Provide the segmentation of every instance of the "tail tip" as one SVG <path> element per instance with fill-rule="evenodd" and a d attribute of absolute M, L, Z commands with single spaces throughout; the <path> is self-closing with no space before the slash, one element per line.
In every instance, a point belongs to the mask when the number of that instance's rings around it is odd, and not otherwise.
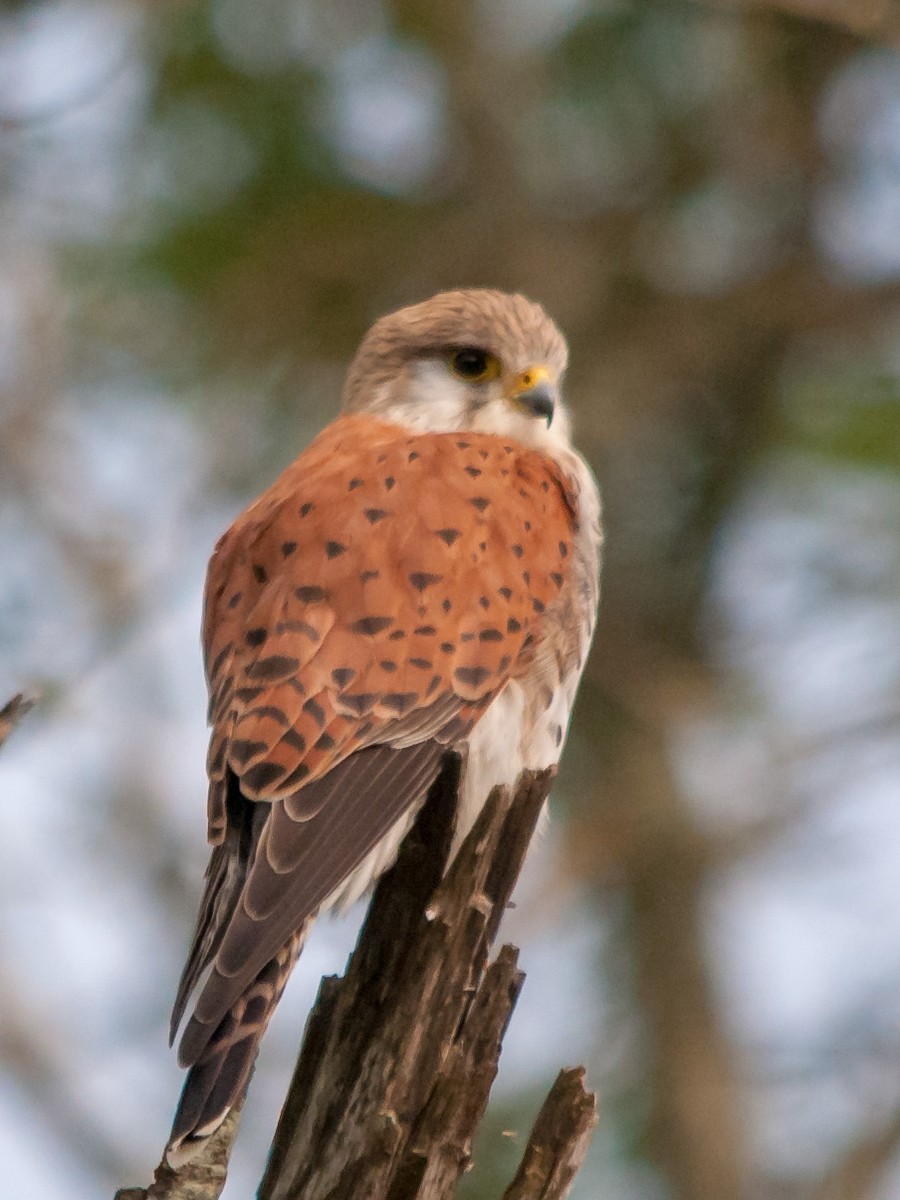
<path fill-rule="evenodd" d="M 172 1138 L 165 1150 L 165 1160 L 169 1167 L 176 1171 L 180 1169 L 199 1155 L 215 1132 L 222 1125 L 230 1111 L 229 1107 L 202 1126 Z"/>

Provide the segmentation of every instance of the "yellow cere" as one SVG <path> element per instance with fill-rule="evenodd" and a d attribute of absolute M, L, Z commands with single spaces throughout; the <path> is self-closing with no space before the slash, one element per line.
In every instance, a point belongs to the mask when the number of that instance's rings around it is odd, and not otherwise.
<path fill-rule="evenodd" d="M 519 373 L 512 382 L 510 392 L 511 396 L 515 397 L 534 388 L 540 384 L 550 381 L 550 374 L 548 368 L 541 364 L 536 364 Z"/>

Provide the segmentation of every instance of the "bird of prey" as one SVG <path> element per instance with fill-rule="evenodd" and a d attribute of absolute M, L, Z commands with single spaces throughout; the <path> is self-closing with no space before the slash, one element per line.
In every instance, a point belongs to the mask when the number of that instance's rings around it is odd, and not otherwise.
<path fill-rule="evenodd" d="M 193 1156 L 243 1093 L 258 1044 L 316 915 L 355 900 L 389 867 L 448 754 L 461 757 L 455 846 L 459 845 L 494 784 L 514 784 L 521 771 L 557 764 L 593 631 L 598 598 L 600 503 L 592 473 L 570 443 L 570 422 L 559 391 L 568 355 L 565 338 L 540 306 L 522 296 L 475 288 L 445 292 L 379 319 L 364 338 L 345 378 L 342 413 L 232 525 L 215 547 L 207 575 L 203 640 L 210 704 L 208 835 L 212 850 L 197 926 L 171 1017 L 173 1039 L 194 990 L 200 991 L 180 1042 L 179 1059 L 189 1069 L 166 1154 L 174 1167 Z"/>

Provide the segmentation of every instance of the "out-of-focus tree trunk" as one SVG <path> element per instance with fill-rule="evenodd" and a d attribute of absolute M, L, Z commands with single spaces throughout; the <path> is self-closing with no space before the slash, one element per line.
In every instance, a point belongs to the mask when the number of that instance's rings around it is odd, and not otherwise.
<path fill-rule="evenodd" d="M 714 6 L 724 10 L 763 11 L 767 10 L 804 18 L 841 28 L 859 37 L 900 46 L 900 4 L 895 0 L 711 0 Z M 701 6 L 708 7 L 710 0 L 700 0 Z"/>

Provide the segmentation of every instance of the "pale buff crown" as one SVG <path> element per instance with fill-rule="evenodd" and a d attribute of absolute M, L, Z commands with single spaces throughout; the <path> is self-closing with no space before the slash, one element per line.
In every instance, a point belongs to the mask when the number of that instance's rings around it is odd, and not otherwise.
<path fill-rule="evenodd" d="M 569 443 L 569 419 L 558 390 L 569 358 L 565 337 L 541 306 L 523 296 L 489 289 L 452 290 L 379 318 L 365 336 L 349 368 L 343 395 L 343 411 L 371 413 L 421 432 L 476 430 L 508 436 L 550 452 Z M 557 402 L 551 425 L 524 416 L 510 402 L 511 387 L 518 374 L 536 366 L 545 366 Z M 484 350 L 500 361 L 500 376 L 485 383 L 472 383 L 455 376 L 449 363 L 452 352 L 465 348 Z"/>

